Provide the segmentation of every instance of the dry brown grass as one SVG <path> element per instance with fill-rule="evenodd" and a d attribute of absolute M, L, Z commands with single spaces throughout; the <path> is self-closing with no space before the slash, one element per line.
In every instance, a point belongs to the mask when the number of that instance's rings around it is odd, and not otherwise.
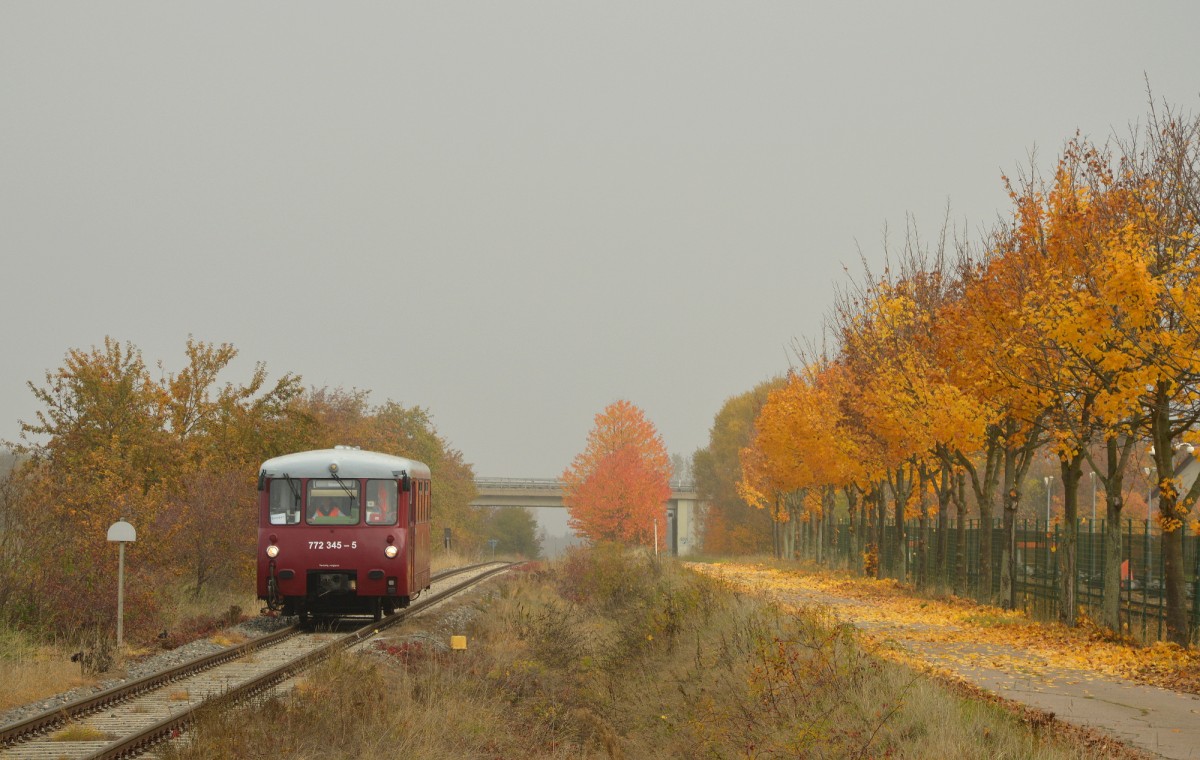
<path fill-rule="evenodd" d="M 0 659 L 0 682 L 5 686 L 0 692 L 0 712 L 70 689 L 95 683 L 95 678 L 82 676 L 78 665 L 69 661 L 69 654 L 64 652 L 54 652 L 36 660 L 13 662 Z"/>
<path fill-rule="evenodd" d="M 172 632 L 187 621 L 203 618 L 218 618 L 227 617 L 231 609 L 236 608 L 241 610 L 244 615 L 253 616 L 258 614 L 263 603 L 256 599 L 251 586 L 250 593 L 241 588 L 231 590 L 219 589 L 210 589 L 198 597 L 183 588 L 178 589 L 172 597 L 177 601 L 165 611 L 162 626 Z"/>
<path fill-rule="evenodd" d="M 248 641 L 248 637 L 240 632 L 222 631 L 209 637 L 210 642 L 219 646 L 228 647 L 238 645 Z"/>
<path fill-rule="evenodd" d="M 49 737 L 51 741 L 60 742 L 77 742 L 110 740 L 114 738 L 111 734 L 89 726 L 73 723 L 55 732 Z"/>
<path fill-rule="evenodd" d="M 12 631 L 0 631 L 0 683 L 3 687 L 0 691 L 0 711 L 28 703 L 75 687 L 94 684 L 96 679 L 82 674 L 80 666 L 70 660 L 71 650 L 61 646 L 35 644 L 22 635 Z"/>
<path fill-rule="evenodd" d="M 78 687 L 95 684 L 100 676 L 84 674 L 79 663 L 70 661 L 71 654 L 88 648 L 89 644 L 48 643 L 49 635 L 40 638 L 10 629 L 0 629 L 0 704 L 0 712 Z M 181 588 L 175 592 L 176 603 L 165 611 L 163 626 L 173 632 L 186 621 L 209 619 L 223 625 L 230 622 L 230 610 L 236 607 L 251 615 L 258 613 L 259 605 L 252 595 L 241 590 L 235 591 L 212 590 L 198 597 Z M 127 634 L 124 656 L 135 658 L 160 652 L 162 642 L 154 637 L 145 642 L 130 638 Z M 225 646 L 242 643 L 246 637 L 220 632 L 211 636 L 212 642 Z"/>
<path fill-rule="evenodd" d="M 469 605 L 474 617 L 450 607 L 424 623 L 436 633 L 424 639 L 400 636 L 377 642 L 367 655 L 342 655 L 309 674 L 288 696 L 265 699 L 245 712 L 209 715 L 199 723 L 190 745 L 167 750 L 175 758 L 301 757 L 541 758 L 772 757 L 955 757 L 1040 759 L 1114 757 L 1113 752 L 1059 741 L 1051 723 L 1027 720 L 1009 707 L 974 698 L 902 666 L 873 658 L 850 631 L 817 614 L 786 614 L 666 563 L 612 550 L 558 564 L 555 572 L 527 572 L 503 579 Z M 441 646 L 452 632 L 470 636 L 470 649 L 454 653 Z"/>
<path fill-rule="evenodd" d="M 436 548 L 433 552 L 430 560 L 431 568 L 431 572 L 439 572 L 443 570 L 460 567 L 476 563 L 481 561 L 478 557 L 465 555 L 453 550 L 449 551 L 440 548 Z"/>

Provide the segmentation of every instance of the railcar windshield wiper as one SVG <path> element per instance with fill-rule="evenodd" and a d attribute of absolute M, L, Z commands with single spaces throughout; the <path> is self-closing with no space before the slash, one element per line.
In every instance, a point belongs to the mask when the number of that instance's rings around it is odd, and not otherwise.
<path fill-rule="evenodd" d="M 357 495 L 356 490 L 352 491 L 350 488 L 336 472 L 332 472 L 331 474 L 333 478 L 347 495 L 350 499 L 351 508 L 354 508 Z"/>
<path fill-rule="evenodd" d="M 301 500 L 301 496 L 299 491 L 292 478 L 287 473 L 283 473 L 283 478 L 287 483 L 294 497 L 294 505 L 298 510 Z"/>

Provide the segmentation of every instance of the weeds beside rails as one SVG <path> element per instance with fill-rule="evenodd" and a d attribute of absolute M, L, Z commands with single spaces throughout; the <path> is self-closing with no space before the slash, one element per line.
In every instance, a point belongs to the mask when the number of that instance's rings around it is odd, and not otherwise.
<path fill-rule="evenodd" d="M 443 611 L 441 621 L 470 621 L 468 630 L 438 630 L 438 635 L 467 634 L 470 643 L 466 652 L 404 638 L 378 642 L 369 656 L 340 655 L 311 673 L 288 695 L 265 699 L 234 714 L 208 714 L 198 724 L 189 743 L 164 750 L 165 758 L 291 757 L 550 758 L 936 757 L 1021 758 L 1088 757 L 1000 708 L 953 694 L 921 674 L 872 657 L 859 644 L 854 632 L 817 608 L 789 614 L 643 552 L 604 546 L 575 552 L 546 569 L 509 574 L 460 608 Z"/>

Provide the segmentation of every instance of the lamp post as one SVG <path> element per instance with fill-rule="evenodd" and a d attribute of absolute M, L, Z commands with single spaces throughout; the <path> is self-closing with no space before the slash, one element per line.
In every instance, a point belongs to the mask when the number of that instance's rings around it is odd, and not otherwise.
<path fill-rule="evenodd" d="M 1147 511 L 1146 518 L 1147 532 L 1148 530 L 1152 505 L 1154 485 L 1152 474 L 1156 468 L 1146 467 L 1142 469 L 1148 481 Z"/>
<path fill-rule="evenodd" d="M 1089 526 L 1089 575 L 1094 577 L 1095 573 L 1095 554 L 1094 525 L 1096 517 L 1096 498 L 1097 494 L 1096 487 L 1096 473 L 1093 469 L 1090 474 L 1092 489 L 1092 515 L 1091 522 Z"/>
<path fill-rule="evenodd" d="M 121 518 L 110 526 L 107 532 L 107 541 L 118 543 L 119 547 L 117 616 L 116 648 L 118 662 L 122 657 L 123 636 L 124 578 L 124 565 L 125 543 L 136 542 L 136 531 L 132 525 Z"/>
<path fill-rule="evenodd" d="M 1050 529 L 1051 492 L 1051 486 L 1055 476 L 1047 476 L 1044 478 L 1044 482 L 1046 489 L 1046 527 L 1048 533 Z"/>
<path fill-rule="evenodd" d="M 1152 476 L 1156 471 L 1154 467 L 1144 467 L 1143 471 L 1147 478 L 1148 484 L 1148 491 L 1144 534 L 1145 536 L 1145 568 L 1144 583 L 1148 583 L 1150 579 L 1151 563 L 1151 550 L 1150 527 L 1152 503 L 1153 499 L 1154 479 Z M 1151 452 L 1153 455 L 1153 448 Z"/>
<path fill-rule="evenodd" d="M 1044 481 L 1046 489 L 1046 566 L 1047 572 L 1051 566 L 1051 552 L 1050 541 L 1051 535 L 1050 520 L 1051 498 L 1051 485 L 1054 479 L 1054 476 L 1045 476 Z"/>
<path fill-rule="evenodd" d="M 1092 471 L 1090 474 L 1092 489 L 1092 518 L 1093 525 L 1096 518 L 1096 497 L 1097 493 L 1096 488 L 1096 472 Z"/>

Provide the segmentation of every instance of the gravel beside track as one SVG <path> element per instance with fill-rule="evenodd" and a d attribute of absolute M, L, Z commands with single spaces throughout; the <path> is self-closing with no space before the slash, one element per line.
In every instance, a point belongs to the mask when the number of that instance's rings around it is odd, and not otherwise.
<path fill-rule="evenodd" d="M 62 706 L 82 697 L 88 696 L 141 677 L 177 666 L 202 656 L 213 653 L 230 647 L 213 643 L 208 637 L 190 642 L 177 648 L 126 662 L 125 675 L 115 678 L 108 678 L 94 685 L 76 688 L 0 713 L 0 726 L 5 726 Z M 222 632 L 233 640 L 254 639 L 286 627 L 294 623 L 297 619 L 278 617 L 256 617 L 247 620 Z"/>

